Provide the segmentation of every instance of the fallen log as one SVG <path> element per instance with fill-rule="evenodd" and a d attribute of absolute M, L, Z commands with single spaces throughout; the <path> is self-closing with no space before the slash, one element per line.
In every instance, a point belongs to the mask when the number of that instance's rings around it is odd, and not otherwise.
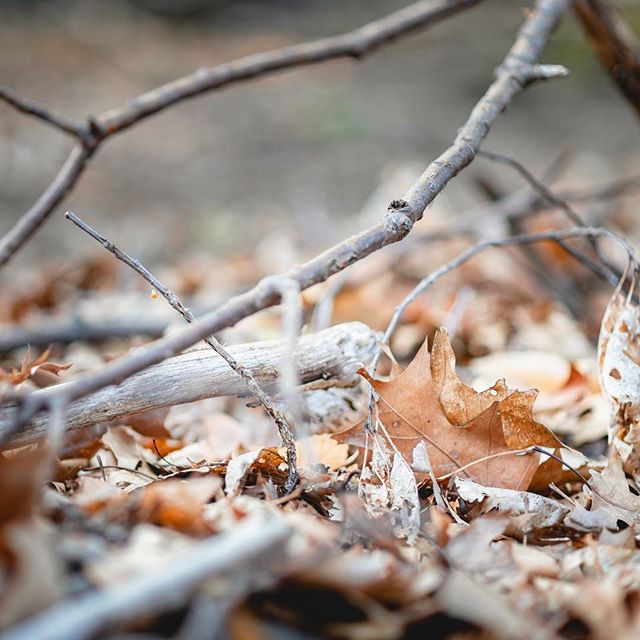
<path fill-rule="evenodd" d="M 65 412 L 65 431 L 76 430 L 144 411 L 191 402 L 207 398 L 231 395 L 246 396 L 247 390 L 244 380 L 217 354 L 208 348 L 194 350 L 173 357 L 128 378 L 118 385 L 112 385 L 70 403 Z M 321 380 L 343 384 L 358 381 L 357 369 L 372 358 L 378 339 L 378 335 L 363 323 L 353 322 L 338 325 L 317 333 L 300 336 L 292 357 L 298 368 L 300 382 L 307 383 Z M 281 340 L 232 346 L 228 350 L 234 358 L 250 370 L 262 388 L 269 393 L 276 391 L 281 364 L 285 357 L 285 345 Z M 27 444 L 46 435 L 49 420 L 46 414 L 41 413 L 11 442 L 12 446 Z M 17 409 L 17 404 L 0 407 L 0 441 L 10 429 Z M 34 392 L 35 397 L 47 390 Z"/>

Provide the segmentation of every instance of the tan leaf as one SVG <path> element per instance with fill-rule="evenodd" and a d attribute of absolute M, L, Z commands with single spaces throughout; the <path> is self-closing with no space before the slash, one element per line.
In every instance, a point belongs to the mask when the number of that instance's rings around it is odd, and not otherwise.
<path fill-rule="evenodd" d="M 410 465 L 413 461 L 413 451 L 420 442 L 425 442 L 434 472 L 437 477 L 456 472 L 464 467 L 462 474 L 484 485 L 519 490 L 528 490 L 538 470 L 540 459 L 539 454 L 505 455 L 511 451 L 536 445 L 552 448 L 561 447 L 560 443 L 552 433 L 531 417 L 531 406 L 535 398 L 535 392 L 515 393 L 507 397 L 504 383 L 500 380 L 491 388 L 479 393 L 462 383 L 455 374 L 455 359 L 445 331 L 441 329 L 436 333 L 432 355 L 428 352 L 426 342 L 406 370 L 391 381 L 370 380 L 378 396 L 376 413 L 380 426 Z M 357 424 L 333 436 L 338 441 L 365 447 L 365 418 Z M 428 474 L 418 471 L 419 479 L 425 479 Z"/>
<path fill-rule="evenodd" d="M 219 478 L 211 476 L 189 478 L 189 480 L 173 479 L 153 482 L 140 490 L 136 515 L 138 520 L 172 529 L 189 535 L 200 536 L 206 535 L 212 532 L 212 528 L 203 518 L 203 508 L 221 486 L 221 482 Z"/>
<path fill-rule="evenodd" d="M 592 506 L 591 513 L 599 515 L 606 522 L 608 528 L 617 529 L 617 521 L 620 520 L 630 525 L 634 524 L 640 524 L 640 496 L 631 492 L 621 462 L 618 458 L 612 457 L 603 472 L 592 471 L 590 485 L 593 491 Z"/>
<path fill-rule="evenodd" d="M 636 451 L 636 445 L 640 440 L 640 310 L 633 300 L 632 295 L 623 295 L 621 288 L 624 278 L 611 298 L 602 320 L 598 345 L 598 361 L 602 388 L 612 407 L 609 436 L 617 452 L 635 473 L 640 463 L 640 452 Z M 631 294 L 635 287 L 636 273 L 631 285 Z"/>
<path fill-rule="evenodd" d="M 52 362 L 48 362 L 47 359 L 49 357 L 50 349 L 46 349 L 42 354 L 33 360 L 31 360 L 31 350 L 28 348 L 22 362 L 19 370 L 14 368 L 8 373 L 0 370 L 0 380 L 5 380 L 14 385 L 18 385 L 32 377 L 39 371 L 44 371 L 52 374 L 58 376 L 61 371 L 68 369 L 73 365 L 71 363 L 65 364 L 57 364 Z"/>

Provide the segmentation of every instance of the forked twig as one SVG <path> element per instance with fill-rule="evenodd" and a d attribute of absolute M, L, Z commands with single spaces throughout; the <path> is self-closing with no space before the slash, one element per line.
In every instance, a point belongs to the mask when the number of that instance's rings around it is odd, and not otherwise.
<path fill-rule="evenodd" d="M 574 225 L 584 227 L 588 225 L 579 213 L 565 200 L 549 189 L 543 182 L 539 180 L 521 163 L 510 156 L 486 150 L 480 150 L 479 155 L 486 158 L 512 167 L 541 197 L 545 201 L 552 206 L 559 208 Z M 619 280 L 621 274 L 614 269 L 600 251 L 595 238 L 589 237 L 589 242 L 595 253 L 602 264 L 595 263 L 586 256 L 572 248 L 561 240 L 557 241 L 559 245 L 579 262 L 607 279 L 611 282 Z"/>
<path fill-rule="evenodd" d="M 563 67 L 535 64 L 559 18 L 567 7 L 567 0 L 539 0 L 529 13 L 502 65 L 496 71 L 495 79 L 475 106 L 450 147 L 431 163 L 402 198 L 391 203 L 384 220 L 336 245 L 307 262 L 291 269 L 283 277 L 297 281 L 301 291 L 325 280 L 378 250 L 405 238 L 423 215 L 426 208 L 458 173 L 472 162 L 494 121 L 518 93 L 535 80 L 566 76 L 567 72 Z M 184 329 L 107 365 L 99 371 L 70 383 L 62 390 L 53 388 L 35 398 L 28 395 L 16 412 L 10 432 L 15 433 L 37 413 L 47 407 L 49 399 L 60 394 L 72 401 L 124 379 L 187 348 L 200 340 L 261 310 L 278 304 L 281 300 L 281 293 L 272 278 L 266 278 L 247 292 L 232 299 L 215 311 L 204 316 Z"/>
<path fill-rule="evenodd" d="M 598 227 L 573 227 L 565 229 L 531 234 L 518 235 L 496 240 L 489 240 L 477 243 L 421 280 L 396 308 L 369 367 L 371 375 L 374 375 L 384 348 L 389 342 L 407 308 L 417 297 L 423 293 L 442 277 L 460 266 L 487 249 L 549 241 L 556 242 L 578 237 L 586 238 L 593 237 L 604 237 L 614 240 L 624 248 L 630 260 L 634 259 L 634 250 L 625 239 L 609 229 Z"/>
<path fill-rule="evenodd" d="M 254 79 L 283 70 L 343 58 L 360 59 L 397 38 L 437 23 L 458 12 L 479 3 L 482 0 L 420 0 L 386 16 L 343 34 L 251 55 L 210 68 L 203 68 L 128 100 L 125 104 L 93 117 L 88 117 L 85 124 L 78 124 L 55 114 L 43 105 L 20 97 L 4 86 L 0 91 L 0 98 L 22 112 L 30 114 L 55 127 L 78 138 L 79 144 L 73 149 L 57 175 L 37 201 L 0 240 L 0 267 L 6 263 L 53 212 L 82 174 L 87 162 L 106 139 L 153 115 L 189 98 L 233 84 Z"/>
<path fill-rule="evenodd" d="M 296 484 L 298 476 L 295 441 L 289 425 L 284 415 L 275 405 L 267 394 L 262 390 L 252 373 L 226 350 L 213 335 L 204 338 L 205 343 L 209 346 L 228 363 L 230 367 L 240 375 L 251 392 L 257 399 L 274 422 L 279 432 L 282 443 L 286 450 L 288 467 L 286 480 L 283 488 L 285 493 L 292 491 Z M 185 306 L 177 295 L 159 280 L 143 265 L 137 259 L 133 258 L 95 230 L 74 213 L 69 211 L 64 215 L 79 228 L 93 238 L 118 259 L 134 270 L 141 276 L 189 323 L 193 323 L 196 319 L 190 309 Z"/>

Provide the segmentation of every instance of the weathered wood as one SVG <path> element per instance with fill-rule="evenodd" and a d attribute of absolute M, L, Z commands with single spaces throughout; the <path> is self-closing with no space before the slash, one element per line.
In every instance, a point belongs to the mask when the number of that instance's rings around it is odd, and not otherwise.
<path fill-rule="evenodd" d="M 218 354 L 208 348 L 195 350 L 170 358 L 127 379 L 120 384 L 107 387 L 70 404 L 66 412 L 65 423 L 67 430 L 79 429 L 142 411 L 191 402 L 205 398 L 229 395 L 245 395 L 247 391 L 245 383 Z M 377 342 L 377 334 L 363 323 L 353 322 L 338 325 L 317 333 L 305 335 L 299 339 L 293 357 L 299 369 L 300 380 L 305 383 L 317 380 L 333 380 L 342 383 L 358 380 L 356 371 L 360 363 L 367 363 L 372 356 Z M 232 346 L 228 349 L 235 359 L 247 367 L 266 391 L 270 392 L 276 389 L 280 367 L 284 357 L 284 343 L 279 341 L 271 341 Z M 39 414 L 12 444 L 23 444 L 34 441 L 46 434 L 48 420 L 46 414 Z M 15 407 L 0 409 L 0 437 L 10 426 Z"/>
<path fill-rule="evenodd" d="M 577 0 L 574 4 L 574 9 L 580 21 L 604 67 L 618 86 L 620 90 L 640 117 L 640 42 L 625 19 L 620 10 L 612 0 Z"/>

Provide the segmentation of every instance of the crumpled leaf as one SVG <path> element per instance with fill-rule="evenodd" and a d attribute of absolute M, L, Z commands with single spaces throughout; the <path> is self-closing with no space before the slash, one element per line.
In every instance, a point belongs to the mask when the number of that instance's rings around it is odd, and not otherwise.
<path fill-rule="evenodd" d="M 629 461 L 629 465 L 633 471 L 637 470 L 640 459 L 640 454 L 636 450 L 636 445 L 640 440 L 640 310 L 632 296 L 636 288 L 637 268 L 634 264 L 634 273 L 628 294 L 624 295 L 621 290 L 626 278 L 622 278 L 620 283 L 610 300 L 602 320 L 598 345 L 598 361 L 602 388 L 611 404 L 611 418 L 609 430 L 609 440 L 624 462 Z"/>
<path fill-rule="evenodd" d="M 463 473 L 483 485 L 523 490 L 547 483 L 561 471 L 561 464 L 549 459 L 539 470 L 541 459 L 537 453 L 522 455 L 502 455 L 536 445 L 556 449 L 563 445 L 546 427 L 532 419 L 532 406 L 536 396 L 536 391 L 514 392 L 509 395 L 503 381 L 480 393 L 463 384 L 455 374 L 455 357 L 445 330 L 441 329 L 435 335 L 431 356 L 425 343 L 407 369 L 391 381 L 369 380 L 378 395 L 375 414 L 381 426 L 379 430 L 386 434 L 408 463 L 413 463 L 413 451 L 420 442 L 425 442 L 434 473 L 437 477 L 456 472 L 464 467 Z M 365 418 L 354 426 L 333 436 L 337 441 L 366 446 Z M 418 471 L 417 477 L 423 481 L 428 474 Z"/>
<path fill-rule="evenodd" d="M 32 377 L 39 371 L 44 371 L 52 374 L 58 376 L 60 372 L 69 369 L 73 363 L 61 364 L 56 364 L 47 360 L 50 353 L 50 349 L 46 349 L 42 354 L 31 361 L 31 349 L 28 347 L 19 370 L 14 368 L 10 372 L 6 372 L 0 369 L 0 381 L 4 380 L 13 385 L 18 385 Z"/>
<path fill-rule="evenodd" d="M 580 525 L 586 529 L 600 529 L 604 527 L 614 530 L 620 529 L 617 522 L 621 521 L 629 525 L 640 524 L 640 496 L 631 492 L 620 460 L 612 456 L 603 472 L 591 471 L 592 507 L 590 511 L 576 509 L 568 521 Z"/>
<path fill-rule="evenodd" d="M 528 524 L 533 528 L 542 529 L 561 525 L 564 519 L 569 513 L 569 509 L 555 500 L 534 493 L 482 486 L 469 479 L 456 478 L 456 488 L 459 496 L 468 502 L 481 503 L 483 514 L 493 510 L 514 515 L 532 514 Z"/>
<path fill-rule="evenodd" d="M 231 459 L 226 466 L 225 483 L 225 489 L 228 496 L 234 496 L 239 494 L 250 474 L 255 473 L 269 478 L 278 484 L 282 484 L 286 480 L 287 462 L 277 449 L 268 447 L 248 452 Z"/>

